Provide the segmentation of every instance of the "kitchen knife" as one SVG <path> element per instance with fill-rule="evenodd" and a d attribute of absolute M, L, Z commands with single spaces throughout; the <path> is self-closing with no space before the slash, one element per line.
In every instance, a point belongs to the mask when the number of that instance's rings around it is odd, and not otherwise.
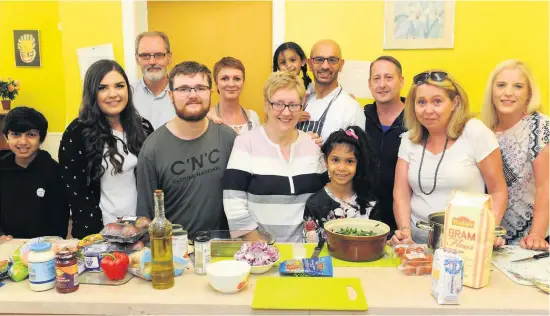
<path fill-rule="evenodd" d="M 534 260 L 544 258 L 549 257 L 549 252 L 542 252 L 544 253 L 537 254 L 531 257 L 524 258 L 522 259 L 511 261 L 512 262 L 521 262 L 530 260 Z"/>
<path fill-rule="evenodd" d="M 318 258 L 321 251 L 324 245 L 325 241 L 325 239 L 321 236 L 319 236 L 319 241 L 317 245 L 314 250 L 313 254 L 312 254 L 311 258 Z"/>

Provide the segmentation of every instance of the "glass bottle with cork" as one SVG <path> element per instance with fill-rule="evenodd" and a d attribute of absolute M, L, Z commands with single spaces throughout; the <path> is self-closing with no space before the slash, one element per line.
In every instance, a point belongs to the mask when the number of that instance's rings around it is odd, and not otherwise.
<path fill-rule="evenodd" d="M 165 218 L 164 203 L 164 195 L 162 190 L 155 190 L 154 195 L 155 216 L 149 227 L 149 231 L 151 247 L 152 263 L 152 270 L 151 274 L 152 278 L 152 285 L 154 289 L 167 289 L 174 286 L 174 270 L 173 263 L 172 240 L 172 224 Z"/>

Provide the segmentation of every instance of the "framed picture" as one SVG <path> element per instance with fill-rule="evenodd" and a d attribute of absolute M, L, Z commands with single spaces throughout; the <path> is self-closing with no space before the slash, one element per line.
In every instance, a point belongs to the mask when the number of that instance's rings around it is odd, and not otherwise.
<path fill-rule="evenodd" d="M 406 1 L 386 0 L 385 4 L 384 21 L 385 19 L 384 36 L 384 49 L 444 49 L 453 48 L 454 42 L 454 27 L 455 1 L 444 1 L 410 0 Z"/>
<path fill-rule="evenodd" d="M 40 67 L 41 65 L 40 45 L 39 36 L 39 30 L 14 30 L 14 40 L 15 62 L 17 67 Z"/>

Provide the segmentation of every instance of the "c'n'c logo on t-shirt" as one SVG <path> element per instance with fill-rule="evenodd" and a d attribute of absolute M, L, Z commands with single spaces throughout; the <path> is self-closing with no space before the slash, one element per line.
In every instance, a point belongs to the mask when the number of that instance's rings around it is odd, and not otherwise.
<path fill-rule="evenodd" d="M 190 170 L 192 173 L 204 167 L 205 162 L 207 162 L 207 165 L 213 166 L 213 165 L 217 164 L 220 159 L 220 151 L 217 149 L 212 149 L 209 153 L 205 153 L 194 156 L 185 160 L 186 161 L 178 160 L 174 161 L 170 167 L 170 171 L 175 175 L 178 176 L 183 174 Z"/>

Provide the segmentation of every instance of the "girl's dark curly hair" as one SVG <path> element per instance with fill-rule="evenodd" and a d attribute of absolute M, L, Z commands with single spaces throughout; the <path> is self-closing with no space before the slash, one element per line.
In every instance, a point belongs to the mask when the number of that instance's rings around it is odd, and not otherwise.
<path fill-rule="evenodd" d="M 111 71 L 115 71 L 122 75 L 125 81 L 128 91 L 128 103 L 124 109 L 120 114 L 120 121 L 126 136 L 126 142 L 123 141 L 123 149 L 126 154 L 129 152 L 137 156 L 146 138 L 146 134 L 140 117 L 137 112 L 133 103 L 131 87 L 127 76 L 122 68 L 116 61 L 110 60 L 99 60 L 91 65 L 87 71 L 84 80 L 82 101 L 79 116 L 79 120 L 83 125 L 82 135 L 83 139 L 85 152 L 83 153 L 88 160 L 86 173 L 88 184 L 99 180 L 106 170 L 101 161 L 109 161 L 114 168 L 114 174 L 122 173 L 122 168 L 124 161 L 124 156 L 119 153 L 117 146 L 117 140 L 121 139 L 113 135 L 111 126 L 106 116 L 101 110 L 97 101 L 99 90 L 99 86 L 104 77 Z M 104 153 L 105 147 L 107 147 L 107 151 Z"/>
<path fill-rule="evenodd" d="M 290 49 L 296 52 L 302 61 L 306 61 L 307 58 L 303 50 L 299 45 L 294 42 L 285 42 L 278 47 L 275 52 L 273 58 L 273 72 L 279 71 L 278 62 L 278 58 L 281 53 L 287 49 Z M 301 68 L 303 75 L 302 80 L 303 78 L 304 86 L 307 89 L 312 80 L 307 73 L 308 69 L 307 68 L 307 62 Z"/>
<path fill-rule="evenodd" d="M 374 164 L 376 160 L 372 146 L 372 142 L 365 132 L 359 126 L 348 126 L 345 130 L 341 129 L 330 134 L 330 135 L 321 148 L 323 154 L 326 162 L 328 163 L 328 158 L 333 149 L 337 146 L 342 144 L 347 145 L 352 149 L 357 161 L 356 173 L 352 181 L 352 186 L 354 191 L 357 195 L 361 214 L 366 214 L 365 208 L 371 206 L 369 203 L 376 200 L 375 189 L 375 176 L 372 170 L 374 170 Z M 353 131 L 357 138 L 350 136 L 345 132 L 349 130 Z"/>

